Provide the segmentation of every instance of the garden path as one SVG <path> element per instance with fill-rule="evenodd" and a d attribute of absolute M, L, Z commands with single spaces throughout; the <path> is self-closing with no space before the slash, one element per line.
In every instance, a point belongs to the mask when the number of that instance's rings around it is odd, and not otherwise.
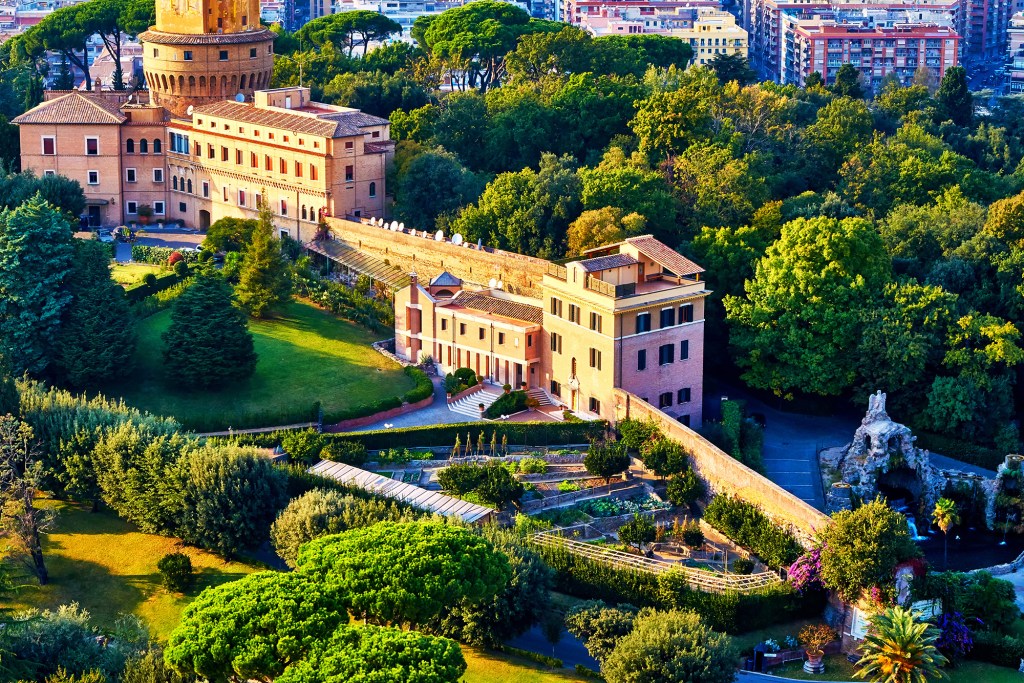
<path fill-rule="evenodd" d="M 434 400 L 431 405 L 421 409 L 374 423 L 352 430 L 358 432 L 364 431 L 381 430 L 387 428 L 404 428 L 479 421 L 481 418 L 450 411 L 447 406 L 447 399 L 442 378 L 434 377 L 433 381 L 434 385 Z"/>

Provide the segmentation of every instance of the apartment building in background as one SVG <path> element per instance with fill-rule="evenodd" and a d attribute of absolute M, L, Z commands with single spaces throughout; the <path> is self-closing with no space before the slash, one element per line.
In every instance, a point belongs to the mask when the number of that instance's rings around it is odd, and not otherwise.
<path fill-rule="evenodd" d="M 321 216 L 383 215 L 385 203 L 385 167 L 393 150 L 388 121 L 356 110 L 312 101 L 308 87 L 268 89 L 273 66 L 273 34 L 259 25 L 259 0 L 242 0 L 237 7 L 204 0 L 198 4 L 158 3 L 156 25 L 142 34 L 142 67 L 149 91 L 102 91 L 97 81 L 94 91 L 47 92 L 43 103 L 13 120 L 20 128 L 22 167 L 44 174 L 56 173 L 78 180 L 86 192 L 88 223 L 95 227 L 141 222 L 148 206 L 154 222 L 174 222 L 204 230 L 221 217 L 255 218 L 262 202 L 271 207 L 279 233 L 301 240 L 311 240 Z"/>
<path fill-rule="evenodd" d="M 515 296 L 496 287 L 474 291 L 463 287 L 463 282 L 445 272 L 425 284 L 413 277 L 409 285 L 395 292 L 396 354 L 414 362 L 429 354 L 446 374 L 463 366 L 496 383 L 546 391 L 552 400 L 583 416 L 615 419 L 614 388 L 626 389 L 686 424 L 699 427 L 702 418 L 703 378 L 704 300 L 709 293 L 702 278 L 703 269 L 649 235 L 630 238 L 616 244 L 594 249 L 562 264 L 549 263 L 538 297 Z"/>

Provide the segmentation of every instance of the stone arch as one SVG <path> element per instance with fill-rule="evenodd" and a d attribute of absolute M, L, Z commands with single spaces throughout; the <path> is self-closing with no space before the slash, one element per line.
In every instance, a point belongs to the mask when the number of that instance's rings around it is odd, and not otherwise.
<path fill-rule="evenodd" d="M 189 94 L 195 94 L 196 88 L 196 78 L 193 76 L 189 76 L 188 82 L 189 90 Z"/>
<path fill-rule="evenodd" d="M 221 75 L 221 90 L 222 94 L 226 96 L 231 94 L 228 90 L 228 80 L 226 75 Z"/>
<path fill-rule="evenodd" d="M 162 140 L 159 138 L 154 138 L 152 142 L 152 149 L 154 154 L 162 154 Z"/>
<path fill-rule="evenodd" d="M 209 79 L 209 94 L 212 96 L 218 94 L 218 83 L 216 75 L 211 75 Z"/>
<path fill-rule="evenodd" d="M 230 89 L 232 94 L 238 91 L 238 74 L 232 74 L 231 79 L 231 87 Z"/>
<path fill-rule="evenodd" d="M 149 154 L 149 144 L 147 139 L 143 138 L 139 140 L 139 154 Z"/>
<path fill-rule="evenodd" d="M 176 86 L 175 80 L 173 76 L 171 76 L 170 81 L 170 85 L 169 92 L 173 95 L 176 91 L 175 85 Z"/>
<path fill-rule="evenodd" d="M 172 189 L 176 191 L 177 189 L 178 191 L 178 178 L 175 174 L 173 177 L 172 175 Z"/>
<path fill-rule="evenodd" d="M 190 194 L 194 193 L 193 192 L 193 187 L 192 180 L 188 178 L 187 183 L 187 192 Z"/>
<path fill-rule="evenodd" d="M 207 89 L 206 76 L 202 74 L 199 79 L 199 95 L 207 95 Z"/>
<path fill-rule="evenodd" d="M 255 89 L 256 85 L 256 74 L 251 72 L 249 81 L 250 87 L 250 89 Z"/>
<path fill-rule="evenodd" d="M 247 78 L 245 74 L 242 74 L 241 77 L 239 85 L 239 89 L 243 91 L 246 89 L 246 78 Z"/>
<path fill-rule="evenodd" d="M 178 89 L 179 93 L 184 94 L 185 90 L 185 80 L 183 75 L 178 75 Z"/>
<path fill-rule="evenodd" d="M 126 141 L 126 154 L 135 154 L 135 142 L 133 138 L 128 138 Z"/>
<path fill-rule="evenodd" d="M 304 203 L 301 207 L 301 217 L 303 220 L 307 220 L 307 209 L 305 204 Z"/>

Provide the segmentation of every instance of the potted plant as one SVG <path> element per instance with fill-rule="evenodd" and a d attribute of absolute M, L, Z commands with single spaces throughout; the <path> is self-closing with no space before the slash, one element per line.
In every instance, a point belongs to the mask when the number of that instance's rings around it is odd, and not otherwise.
<path fill-rule="evenodd" d="M 153 214 L 153 208 L 148 204 L 143 203 L 137 206 L 137 213 L 140 223 L 147 226 Z"/>
<path fill-rule="evenodd" d="M 804 646 L 808 661 L 804 664 L 804 670 L 809 673 L 815 673 L 819 674 L 824 672 L 824 666 L 822 662 L 824 654 L 823 647 L 838 637 L 837 632 L 825 623 L 809 624 L 800 630 L 798 637 L 799 643 Z"/>
<path fill-rule="evenodd" d="M 528 396 L 525 402 L 526 407 L 531 411 L 532 411 L 539 407 L 540 403 L 539 400 L 531 396 Z"/>

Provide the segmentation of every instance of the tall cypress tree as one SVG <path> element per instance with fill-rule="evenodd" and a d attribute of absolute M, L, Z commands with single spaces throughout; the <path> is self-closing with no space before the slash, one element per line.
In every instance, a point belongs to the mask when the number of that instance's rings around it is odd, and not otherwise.
<path fill-rule="evenodd" d="M 75 260 L 65 288 L 72 294 L 72 304 L 66 308 L 57 347 L 57 359 L 60 374 L 68 383 L 77 388 L 93 387 L 99 382 L 124 376 L 132 367 L 132 361 L 137 339 L 134 321 L 123 288 L 112 280 L 109 265 L 110 255 L 107 246 L 97 241 L 78 240 L 75 246 Z"/>
<path fill-rule="evenodd" d="M 258 359 L 254 348 L 253 339 L 247 328 L 247 316 L 235 306 L 230 286 L 219 275 L 203 274 L 176 300 L 171 312 L 171 325 L 163 335 L 165 369 L 170 380 L 186 388 L 203 388 L 244 380 L 253 374 Z"/>
<path fill-rule="evenodd" d="M 39 375 L 47 371 L 54 356 L 54 343 L 57 338 L 62 316 L 73 295 L 63 286 L 72 269 L 73 234 L 70 226 L 59 210 L 52 207 L 38 193 L 22 205 L 0 212 L 0 352 L 7 357 L 14 375 L 28 374 Z"/>
<path fill-rule="evenodd" d="M 236 291 L 241 307 L 255 318 L 261 318 L 290 299 L 291 293 L 291 284 L 287 265 L 281 252 L 280 240 L 273 238 L 273 215 L 268 205 L 264 202 L 260 208 L 257 224 L 253 231 L 251 241 L 245 250 L 243 263 Z"/>

